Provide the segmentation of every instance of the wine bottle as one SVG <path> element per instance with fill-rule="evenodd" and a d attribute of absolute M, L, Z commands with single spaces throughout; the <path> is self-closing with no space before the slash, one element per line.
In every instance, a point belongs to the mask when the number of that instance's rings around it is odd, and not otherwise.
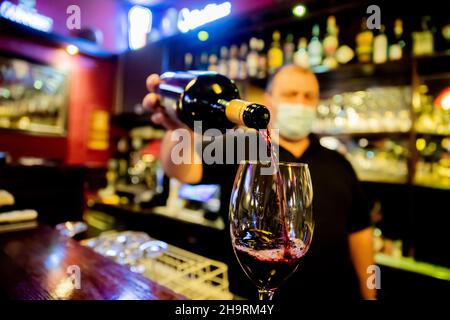
<path fill-rule="evenodd" d="M 200 56 L 200 61 L 199 68 L 197 69 L 202 70 L 207 70 L 208 68 L 208 54 L 206 52 L 202 52 Z"/>
<path fill-rule="evenodd" d="M 232 45 L 229 50 L 230 60 L 229 58 L 228 65 L 228 76 L 229 78 L 234 80 L 238 78 L 239 71 L 238 48 L 236 45 Z"/>
<path fill-rule="evenodd" d="M 313 26 L 312 33 L 312 37 L 308 47 L 309 60 L 311 67 L 318 66 L 322 63 L 322 57 L 323 49 L 322 44 L 319 39 L 320 31 L 319 24 L 318 26 L 317 24 Z"/>
<path fill-rule="evenodd" d="M 385 63 L 387 61 L 388 45 L 388 41 L 387 37 L 384 33 L 385 29 L 384 25 L 381 25 L 379 34 L 374 38 L 373 51 L 373 62 L 377 64 Z"/>
<path fill-rule="evenodd" d="M 303 68 L 308 69 L 309 67 L 309 58 L 307 50 L 307 39 L 303 37 L 299 39 L 298 46 L 298 50 L 295 52 L 294 57 L 294 63 L 299 66 Z"/>
<path fill-rule="evenodd" d="M 220 48 L 220 58 L 218 68 L 218 73 L 222 74 L 223 75 L 227 75 L 228 73 L 228 48 L 224 46 Z"/>
<path fill-rule="evenodd" d="M 267 77 L 267 57 L 264 53 L 264 51 L 265 43 L 263 39 L 259 39 L 261 40 L 258 40 L 258 69 L 257 78 L 259 79 L 263 79 Z"/>
<path fill-rule="evenodd" d="M 182 122 L 192 129 L 194 129 L 194 121 L 202 121 L 202 129 L 205 130 L 215 128 L 223 132 L 238 125 L 256 129 L 266 129 L 270 119 L 270 114 L 267 108 L 259 104 L 251 103 L 240 99 L 239 91 L 233 81 L 222 75 L 212 72 L 199 72 L 192 71 L 188 72 L 167 72 L 161 75 L 161 82 L 159 86 L 159 91 L 161 98 L 161 104 L 165 109 L 169 116 Z"/>
<path fill-rule="evenodd" d="M 429 29 L 429 21 L 432 19 L 428 16 L 422 17 L 422 31 L 413 32 L 413 54 L 416 56 L 433 54 L 434 50 L 434 40 L 433 33 Z"/>
<path fill-rule="evenodd" d="M 258 40 L 258 39 L 254 37 L 250 39 L 250 52 L 247 57 L 246 59 L 248 71 L 248 76 L 252 78 L 255 78 L 257 74 L 258 70 L 258 55 L 257 50 L 259 45 Z"/>
<path fill-rule="evenodd" d="M 273 41 L 269 50 L 268 51 L 268 59 L 267 57 L 268 65 L 268 70 L 270 74 L 273 74 L 275 71 L 277 69 L 283 65 L 283 52 L 281 48 L 280 47 L 280 40 L 281 36 L 279 31 L 274 31 L 273 34 Z"/>
<path fill-rule="evenodd" d="M 329 16 L 327 20 L 327 34 L 323 41 L 323 47 L 325 54 L 325 58 L 323 62 L 324 65 L 329 68 L 332 69 L 336 68 L 338 65 L 335 55 L 337 49 L 339 45 L 338 36 L 338 28 L 336 24 L 336 20 L 334 16 Z"/>
<path fill-rule="evenodd" d="M 238 79 L 241 80 L 245 80 L 247 77 L 247 61 L 246 61 L 248 53 L 248 46 L 246 43 L 242 43 L 239 50 L 239 64 Z"/>
<path fill-rule="evenodd" d="M 218 70 L 218 58 L 216 54 L 212 54 L 209 56 L 208 63 L 208 71 L 212 71 L 217 72 Z"/>
<path fill-rule="evenodd" d="M 192 69 L 193 65 L 193 55 L 189 52 L 185 54 L 184 59 L 185 70 L 187 71 Z"/>
<path fill-rule="evenodd" d="M 286 38 L 286 41 L 283 47 L 284 59 L 284 64 L 289 64 L 293 63 L 293 57 L 295 49 L 294 38 L 294 36 L 290 33 L 289 33 Z"/>
<path fill-rule="evenodd" d="M 367 28 L 367 18 L 363 18 L 361 26 L 361 32 L 358 33 L 356 37 L 356 51 L 359 62 L 366 63 L 370 62 L 372 57 L 373 45 L 373 32 Z"/>
<path fill-rule="evenodd" d="M 405 50 L 406 43 L 403 36 L 403 23 L 401 19 L 396 19 L 394 23 L 394 27 L 395 43 L 392 44 L 389 48 L 389 59 L 392 60 L 399 60 L 401 59 L 403 55 L 403 51 Z"/>

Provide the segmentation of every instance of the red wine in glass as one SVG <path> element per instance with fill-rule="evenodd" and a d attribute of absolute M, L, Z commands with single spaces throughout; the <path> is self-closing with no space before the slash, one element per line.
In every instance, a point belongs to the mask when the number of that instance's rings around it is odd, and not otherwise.
<path fill-rule="evenodd" d="M 250 161 L 244 161 L 239 167 L 233 187 L 230 204 L 230 229 L 234 251 L 242 268 L 258 289 L 260 299 L 271 299 L 274 292 L 284 280 L 288 278 L 296 269 L 300 260 L 308 250 L 311 242 L 314 226 L 312 211 L 312 185 L 308 165 L 299 163 L 275 163 L 276 169 L 272 174 L 268 174 L 263 168 L 274 167 L 266 162 Z M 277 155 L 271 150 L 271 155 L 274 159 Z"/>
<path fill-rule="evenodd" d="M 295 239 L 290 242 L 288 247 L 283 239 L 274 238 L 274 235 L 267 231 L 252 229 L 243 231 L 243 236 L 236 240 L 235 251 L 237 257 L 242 267 L 247 275 L 258 288 L 267 291 L 274 290 L 296 270 L 300 259 L 305 253 L 307 248 L 300 239 Z M 289 254 L 285 253 L 289 250 Z"/>

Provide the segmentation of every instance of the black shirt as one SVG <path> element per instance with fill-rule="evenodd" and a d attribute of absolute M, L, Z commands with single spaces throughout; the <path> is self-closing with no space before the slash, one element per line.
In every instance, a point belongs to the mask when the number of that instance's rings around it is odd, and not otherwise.
<path fill-rule="evenodd" d="M 354 170 L 345 157 L 337 152 L 322 147 L 316 135 L 309 135 L 310 145 L 301 157 L 297 158 L 288 151 L 280 146 L 279 153 L 280 161 L 308 163 L 311 175 L 313 188 L 313 214 L 315 221 L 315 226 L 312 242 L 309 250 L 303 258 L 298 269 L 292 277 L 282 285 L 277 296 L 285 298 L 295 298 L 307 293 L 306 298 L 331 296 L 331 298 L 358 297 L 358 282 L 350 259 L 348 245 L 348 235 L 353 232 L 359 231 L 371 226 L 370 212 Z M 225 164 L 221 165 L 214 164 L 210 165 L 203 164 L 203 183 L 210 183 L 221 184 L 221 212 L 226 222 L 228 221 L 228 210 L 230 197 L 238 165 Z M 237 272 L 230 267 L 230 288 L 236 286 L 233 276 Z M 224 231 L 229 234 L 229 228 Z"/>

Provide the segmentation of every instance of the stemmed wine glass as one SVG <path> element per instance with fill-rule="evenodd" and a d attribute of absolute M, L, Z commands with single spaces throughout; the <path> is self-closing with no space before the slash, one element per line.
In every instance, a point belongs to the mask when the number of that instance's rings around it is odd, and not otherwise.
<path fill-rule="evenodd" d="M 230 206 L 230 229 L 233 248 L 239 262 L 246 274 L 258 288 L 260 300 L 271 300 L 276 289 L 297 269 L 300 259 L 307 251 L 311 242 L 314 226 L 312 207 L 313 192 L 310 174 L 307 164 L 295 163 L 279 163 L 276 170 L 271 174 L 266 174 L 270 163 L 251 161 L 245 161 L 240 164 L 235 180 L 232 192 Z"/>

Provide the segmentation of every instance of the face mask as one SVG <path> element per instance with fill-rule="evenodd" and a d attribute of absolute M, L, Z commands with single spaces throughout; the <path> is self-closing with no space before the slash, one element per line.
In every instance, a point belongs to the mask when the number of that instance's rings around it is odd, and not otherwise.
<path fill-rule="evenodd" d="M 286 139 L 295 141 L 304 138 L 310 134 L 314 122 L 316 118 L 316 113 L 315 109 L 299 103 L 282 103 L 277 106 L 276 117 L 274 123 L 274 128 L 279 130 L 280 135 Z"/>

